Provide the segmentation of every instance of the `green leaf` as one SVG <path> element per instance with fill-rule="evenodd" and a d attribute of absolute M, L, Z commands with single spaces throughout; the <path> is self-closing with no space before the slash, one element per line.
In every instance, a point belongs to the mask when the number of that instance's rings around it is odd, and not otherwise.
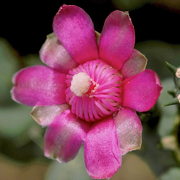
<path fill-rule="evenodd" d="M 67 163 L 59 163 L 54 161 L 50 166 L 47 172 L 45 180 L 56 180 L 60 179 L 65 180 L 90 180 L 90 179 L 88 175 L 84 166 L 83 157 L 82 149 L 78 154 L 75 159 Z"/>
<path fill-rule="evenodd" d="M 178 105 L 179 103 L 179 101 L 177 100 L 174 101 L 164 105 L 165 106 Z"/>
<path fill-rule="evenodd" d="M 160 177 L 160 180 L 179 180 L 180 178 L 180 168 L 177 167 L 175 168 L 176 167 L 172 168 L 165 173 Z"/>
<path fill-rule="evenodd" d="M 157 133 L 156 130 L 148 129 L 150 128 L 144 125 L 143 128 L 143 142 L 141 150 L 137 151 L 136 153 L 142 157 L 149 165 L 155 174 L 158 176 L 164 172 L 164 170 L 168 169 L 173 166 L 176 166 L 176 162 L 175 160 L 172 152 L 167 150 L 162 149 L 160 145 L 160 138 Z"/>
<path fill-rule="evenodd" d="M 47 161 L 47 157 L 46 159 L 44 158 L 42 149 L 39 148 L 34 142 L 30 140 L 25 143 L 24 145 L 20 146 L 17 143 L 17 141 L 11 138 L 6 138 L 0 137 L 0 153 L 4 155 L 9 159 L 21 162 L 28 162 L 34 160 L 32 159 Z"/>
<path fill-rule="evenodd" d="M 172 90 L 169 90 L 166 92 L 174 98 L 176 97 L 176 91 Z"/>
<path fill-rule="evenodd" d="M 173 65 L 170 63 L 166 61 L 165 63 L 167 67 L 173 74 L 174 76 L 177 70 L 177 68 Z"/>
<path fill-rule="evenodd" d="M 24 106 L 20 105 L 16 105 L 18 106 L 1 107 L 0 110 L 0 135 L 8 137 L 14 138 L 21 135 L 31 124 L 33 121 L 30 117 L 29 112 L 30 114 L 31 108 L 29 107 Z"/>
<path fill-rule="evenodd" d="M 164 106 L 167 104 L 171 102 L 172 102 L 172 98 L 167 92 L 168 90 L 173 88 L 174 86 L 174 84 L 172 78 L 169 78 L 162 81 L 162 83 L 163 89 L 160 97 L 158 103 L 159 101 L 159 103 L 162 113 L 159 125 L 158 130 L 159 135 L 162 137 L 166 136 L 172 133 L 176 124 L 176 115 L 177 111 L 176 106 Z"/>
<path fill-rule="evenodd" d="M 10 91 L 9 93 L 12 84 L 11 81 L 12 75 L 17 71 L 18 67 L 18 57 L 16 53 L 12 47 L 11 47 L 7 41 L 1 38 L 0 39 L 0 103 L 5 103 L 9 102 L 10 98 Z"/>

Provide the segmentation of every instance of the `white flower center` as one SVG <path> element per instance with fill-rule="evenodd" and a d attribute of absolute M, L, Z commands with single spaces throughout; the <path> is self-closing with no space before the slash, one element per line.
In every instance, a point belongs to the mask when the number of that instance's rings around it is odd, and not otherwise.
<path fill-rule="evenodd" d="M 84 72 L 80 72 L 80 73 L 74 75 L 71 82 L 70 90 L 77 96 L 81 96 L 87 92 L 88 92 L 89 88 L 91 84 L 91 80 L 89 76 Z"/>

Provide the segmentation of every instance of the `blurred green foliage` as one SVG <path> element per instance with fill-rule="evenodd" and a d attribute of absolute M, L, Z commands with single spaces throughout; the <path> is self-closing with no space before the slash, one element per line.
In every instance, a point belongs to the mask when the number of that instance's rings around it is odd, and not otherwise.
<path fill-rule="evenodd" d="M 164 174 L 160 177 L 160 180 L 179 180 L 180 178 L 180 168 L 172 168 L 169 170 Z"/>
<path fill-rule="evenodd" d="M 5 105 L 11 101 L 10 99 L 10 95 L 9 91 L 11 87 L 11 83 L 12 75 L 17 71 L 18 67 L 18 56 L 15 51 L 9 44 L 7 41 L 1 38 L 0 39 L 0 64 L 1 62 L 0 69 L 0 80 L 1 84 L 0 89 L 0 103 Z"/>
<path fill-rule="evenodd" d="M 42 149 L 33 142 L 37 142 L 41 138 L 42 143 L 42 129 L 35 124 L 31 118 L 29 114 L 30 114 L 31 108 L 26 106 L 15 103 L 11 98 L 10 91 L 12 87 L 12 76 L 16 73 L 18 69 L 22 68 L 24 66 L 36 64 L 37 56 L 32 55 L 24 58 L 20 57 L 7 41 L 1 38 L 0 39 L 0 85 L 0 128 L 0 152 L 9 157 L 15 160 L 26 162 L 24 161 L 30 161 L 34 158 L 42 158 L 43 156 Z M 36 130 L 38 132 L 32 132 Z"/>
<path fill-rule="evenodd" d="M 173 81 L 172 78 L 169 78 L 162 81 L 163 89 L 162 93 L 159 99 L 159 103 L 161 108 L 162 113 L 161 120 L 159 124 L 158 132 L 161 137 L 164 137 L 171 134 L 173 131 L 176 124 L 177 109 L 176 106 L 166 106 L 164 105 L 172 101 L 172 97 L 169 95 L 168 95 L 167 91 L 174 87 Z"/>
<path fill-rule="evenodd" d="M 51 164 L 47 172 L 45 180 L 56 180 L 60 177 L 63 180 L 78 180 L 82 179 L 85 180 L 89 180 L 91 179 L 88 175 L 84 166 L 83 157 L 83 151 L 82 148 L 78 154 L 75 159 L 66 164 L 67 163 L 60 163 L 56 162 L 56 161 Z"/>
<path fill-rule="evenodd" d="M 26 131 L 32 123 L 32 121 L 30 117 L 28 115 L 30 111 L 30 108 L 26 107 L 22 105 L 16 105 L 12 106 L 8 106 L 2 107 L 0 109 L 0 134 L 3 136 L 11 138 L 14 138 L 18 136 L 22 135 L 22 133 Z"/>
<path fill-rule="evenodd" d="M 167 170 L 173 166 L 176 166 L 177 164 L 176 159 L 175 159 L 172 151 L 162 149 L 161 144 L 160 145 L 161 140 L 160 136 L 157 134 L 156 129 L 152 129 L 147 126 L 148 125 L 143 124 L 143 141 L 141 150 L 137 151 L 137 155 L 141 156 L 149 165 L 157 177 L 164 173 Z"/>

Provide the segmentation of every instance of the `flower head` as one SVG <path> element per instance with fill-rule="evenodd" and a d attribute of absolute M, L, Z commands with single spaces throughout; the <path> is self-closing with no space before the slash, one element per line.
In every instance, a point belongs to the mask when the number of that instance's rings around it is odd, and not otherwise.
<path fill-rule="evenodd" d="M 121 160 L 123 155 L 130 151 L 141 148 L 142 128 L 140 120 L 136 113 L 150 110 L 156 102 L 160 94 L 161 88 L 160 82 L 155 72 L 151 70 L 145 70 L 147 59 L 138 51 L 134 49 L 135 37 L 134 27 L 128 14 L 117 10 L 111 13 L 105 21 L 102 33 L 97 35 L 91 20 L 84 10 L 74 5 L 63 5 L 54 17 L 53 26 L 54 33 L 49 36 L 42 47 L 40 53 L 41 60 L 50 67 L 40 65 L 30 67 L 23 69 L 16 74 L 13 79 L 14 86 L 12 90 L 12 97 L 14 100 L 27 105 L 34 106 L 32 113 L 33 118 L 42 126 L 47 126 L 45 137 L 45 156 L 56 159 L 61 162 L 66 162 L 74 158 L 82 144 L 84 144 L 84 152 L 85 164 L 89 175 L 93 178 L 100 179 L 112 177 L 121 165 Z"/>

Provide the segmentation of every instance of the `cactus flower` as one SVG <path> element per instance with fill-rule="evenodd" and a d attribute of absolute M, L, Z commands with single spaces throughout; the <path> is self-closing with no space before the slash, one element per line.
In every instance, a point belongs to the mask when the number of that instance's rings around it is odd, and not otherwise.
<path fill-rule="evenodd" d="M 40 58 L 47 65 L 38 65 L 22 69 L 14 75 L 13 80 L 12 98 L 18 102 L 30 106 L 34 106 L 32 112 L 32 117 L 41 125 L 47 128 L 44 140 L 44 152 L 47 157 L 56 159 L 60 162 L 66 162 L 74 158 L 83 144 L 84 146 L 84 159 L 86 168 L 89 175 L 93 178 L 98 179 L 111 178 L 121 166 L 122 156 L 129 152 L 140 148 L 142 139 L 142 127 L 141 122 L 136 112 L 144 112 L 150 110 L 156 102 L 160 94 L 161 88 L 160 82 L 155 72 L 149 69 L 145 70 L 147 59 L 139 51 L 134 49 L 135 39 L 135 34 L 133 25 L 128 13 L 117 10 L 111 13 L 106 19 L 101 33 L 95 32 L 93 24 L 91 19 L 85 11 L 79 7 L 74 5 L 63 5 L 56 14 L 53 21 L 53 33 L 48 36 L 40 51 Z"/>

